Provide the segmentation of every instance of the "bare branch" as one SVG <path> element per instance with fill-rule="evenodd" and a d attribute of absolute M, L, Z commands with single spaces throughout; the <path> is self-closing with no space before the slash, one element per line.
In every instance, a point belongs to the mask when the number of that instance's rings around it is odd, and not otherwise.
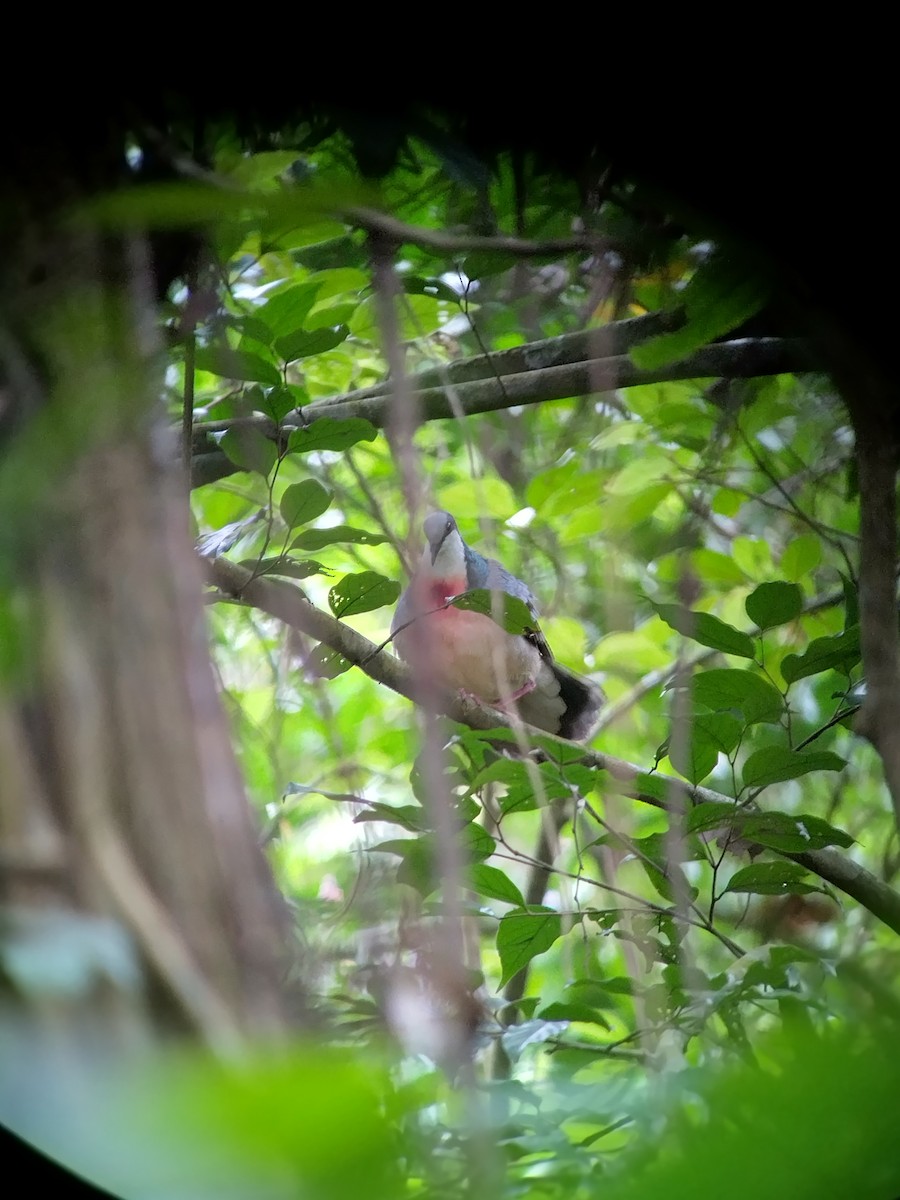
<path fill-rule="evenodd" d="M 411 244 L 442 254 L 452 255 L 484 250 L 499 251 L 521 258 L 561 255 L 572 253 L 595 253 L 612 247 L 610 240 L 588 235 L 580 235 L 534 241 L 506 235 L 481 236 L 477 235 L 458 236 L 431 229 L 410 225 L 377 210 L 364 207 L 352 207 L 337 214 L 346 222 L 398 245 Z"/>

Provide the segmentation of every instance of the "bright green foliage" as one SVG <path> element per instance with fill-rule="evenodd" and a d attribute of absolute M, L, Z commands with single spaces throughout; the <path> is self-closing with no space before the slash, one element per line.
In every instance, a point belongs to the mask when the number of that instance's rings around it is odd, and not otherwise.
<path fill-rule="evenodd" d="M 395 309 L 409 388 L 444 388 L 457 414 L 415 424 L 403 396 L 370 395 L 389 376 L 378 302 L 363 240 L 321 200 L 328 190 L 362 204 L 339 138 L 308 154 L 316 188 L 288 184 L 265 154 L 230 166 L 258 170 L 256 214 L 223 232 L 221 320 L 197 331 L 196 416 L 240 471 L 194 491 L 194 516 L 212 545 L 265 573 L 298 579 L 310 600 L 380 644 L 422 539 L 408 506 L 449 508 L 467 540 L 526 580 L 541 604 L 540 626 L 561 662 L 602 682 L 611 714 L 593 747 L 638 768 L 604 770 L 546 737 L 527 759 L 508 730 L 485 734 L 442 722 L 426 743 L 414 707 L 331 650 L 286 637 L 273 620 L 245 607 L 216 606 L 210 624 L 241 765 L 303 945 L 303 966 L 330 1041 L 360 1056 L 360 1077 L 338 1056 L 336 1077 L 356 1114 L 369 1087 L 378 1095 L 345 1162 L 334 1149 L 331 1082 L 313 1059 L 310 1080 L 260 1085 L 258 1117 L 222 1092 L 223 1137 L 263 1157 L 278 1143 L 309 1194 L 526 1197 L 885 1196 L 898 1188 L 883 1121 L 899 1064 L 850 1034 L 898 984 L 896 935 L 794 855 L 848 855 L 890 885 L 898 869 L 890 809 L 876 757 L 849 728 L 861 694 L 855 495 L 845 486 L 851 452 L 847 420 L 823 377 L 782 375 L 710 388 L 710 381 L 672 380 L 509 408 L 492 368 L 498 411 L 461 417 L 470 360 L 684 303 L 686 324 L 631 351 L 633 361 L 657 369 L 737 327 L 766 300 L 769 282 L 701 239 L 636 229 L 636 203 L 603 202 L 595 233 L 631 241 L 634 269 L 609 294 L 587 255 L 520 261 L 490 248 L 450 254 L 410 242 L 398 253 Z M 568 184 L 504 162 L 491 179 L 420 144 L 382 183 L 381 201 L 397 218 L 433 231 L 485 224 L 535 238 L 568 237 L 580 202 Z M 431 934 L 454 906 L 466 916 L 466 986 L 475 991 L 468 1066 L 421 1047 L 390 1005 L 399 978 L 417 980 L 419 1006 L 436 979 Z M 455 606 L 490 614 L 512 633 L 535 627 L 526 605 L 469 592 Z M 289 1157 L 297 1107 L 317 1110 Z"/>

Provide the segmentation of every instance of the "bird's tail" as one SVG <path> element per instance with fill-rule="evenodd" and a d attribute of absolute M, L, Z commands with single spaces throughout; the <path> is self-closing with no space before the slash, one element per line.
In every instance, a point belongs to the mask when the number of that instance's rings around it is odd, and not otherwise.
<path fill-rule="evenodd" d="M 566 706 L 560 721 L 559 736 L 580 742 L 590 737 L 596 726 L 600 712 L 606 700 L 605 694 L 598 685 L 554 662 L 552 668 L 560 687 L 560 697 Z"/>

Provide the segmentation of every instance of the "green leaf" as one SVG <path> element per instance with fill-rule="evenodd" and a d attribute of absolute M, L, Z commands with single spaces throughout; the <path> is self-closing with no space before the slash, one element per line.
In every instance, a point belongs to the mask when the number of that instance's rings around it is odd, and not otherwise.
<path fill-rule="evenodd" d="M 219 443 L 219 447 L 235 465 L 244 470 L 257 472 L 266 478 L 271 473 L 278 459 L 278 448 L 274 442 L 257 429 L 247 426 L 236 426 L 226 431 Z"/>
<path fill-rule="evenodd" d="M 734 803 L 718 802 L 704 802 L 692 808 L 687 817 L 685 829 L 688 834 L 706 832 L 731 824 L 741 816 L 741 811 Z"/>
<path fill-rule="evenodd" d="M 511 904 L 519 908 L 525 908 L 525 902 L 518 887 L 502 870 L 485 863 L 476 863 L 469 872 L 468 885 L 477 894 Z"/>
<path fill-rule="evenodd" d="M 329 570 L 312 558 L 291 558 L 286 554 L 277 554 L 276 558 L 262 558 L 256 564 L 257 575 L 283 575 L 293 580 L 307 580 L 313 575 L 332 574 Z M 253 566 L 252 560 L 247 560 L 244 565 Z"/>
<path fill-rule="evenodd" d="M 230 380 L 258 382 L 268 385 L 277 386 L 282 382 L 281 374 L 276 366 L 251 353 L 235 350 L 228 347 L 210 347 L 199 348 L 196 353 L 195 363 L 196 369 L 208 372 Z"/>
<path fill-rule="evenodd" d="M 315 528 L 304 531 L 292 542 L 291 549 L 318 550 L 327 545 L 338 543 L 349 543 L 365 545 L 376 545 L 384 543 L 388 540 L 385 536 L 342 524 L 325 528 Z"/>
<path fill-rule="evenodd" d="M 745 813 L 741 826 L 741 836 L 774 850 L 790 853 L 799 853 L 838 844 L 846 849 L 854 844 L 854 839 L 847 833 L 834 827 L 822 818 L 808 814 L 795 815 L 777 812 L 764 813 Z"/>
<path fill-rule="evenodd" d="M 859 626 L 855 625 L 838 634 L 813 640 L 803 655 L 790 654 L 785 656 L 780 667 L 782 676 L 788 684 L 815 674 L 832 669 L 848 673 L 860 660 Z"/>
<path fill-rule="evenodd" d="M 744 788 L 766 787 L 773 783 L 793 779 L 815 771 L 842 771 L 847 764 L 844 759 L 831 751 L 823 751 L 806 753 L 793 751 L 786 747 L 774 746 L 761 749 L 750 755 L 744 764 L 742 775 Z"/>
<path fill-rule="evenodd" d="M 759 722 L 777 722 L 785 710 L 782 696 L 773 685 L 760 676 L 745 669 L 728 668 L 705 670 L 695 675 L 692 681 L 692 691 L 694 700 L 714 710 L 738 709 L 748 724 Z"/>
<path fill-rule="evenodd" d="M 796 583 L 778 582 L 761 583 L 745 600 L 745 609 L 750 619 L 762 630 L 768 629 L 792 621 L 801 613 L 803 604 L 802 593 Z"/>
<path fill-rule="evenodd" d="M 524 601 L 503 591 L 494 591 L 490 589 L 473 589 L 455 598 L 451 603 L 458 609 L 480 613 L 489 617 L 511 634 L 520 634 L 537 629 L 536 618 Z"/>
<path fill-rule="evenodd" d="M 425 812 L 420 806 L 411 805 L 401 806 L 395 806 L 379 802 L 371 802 L 367 808 L 354 817 L 354 823 L 362 823 L 375 821 L 398 825 L 410 832 L 417 833 L 424 832 L 429 829 Z"/>
<path fill-rule="evenodd" d="M 228 323 L 231 327 L 235 328 L 242 336 L 257 341 L 264 346 L 268 346 L 272 338 L 271 331 L 265 323 L 254 316 L 245 316 Z"/>
<path fill-rule="evenodd" d="M 541 1020 L 589 1023 L 597 1024 L 608 1030 L 612 1028 L 609 1023 L 597 1010 L 585 1005 L 558 1001 L 550 1004 L 541 1010 L 540 1014 Z"/>
<path fill-rule="evenodd" d="M 822 890 L 803 882 L 808 876 L 808 872 L 797 863 L 785 862 L 776 863 L 760 863 L 738 870 L 729 880 L 724 890 L 725 893 L 750 893 L 767 895 L 804 894 Z"/>
<path fill-rule="evenodd" d="M 676 331 L 660 335 L 631 350 L 632 361 L 641 369 L 654 370 L 687 355 L 740 325 L 762 307 L 770 292 L 770 281 L 748 257 L 717 249 L 696 271 L 682 294 L 686 317 L 685 324 Z"/>
<path fill-rule="evenodd" d="M 314 480 L 305 480 L 300 483 L 289 486 L 282 495 L 280 503 L 281 517 L 289 528 L 308 523 L 324 513 L 331 503 L 332 496 L 321 484 Z"/>
<path fill-rule="evenodd" d="M 270 340 L 278 339 L 295 332 L 302 326 L 307 315 L 316 300 L 320 285 L 318 281 L 311 281 L 292 286 L 272 294 L 256 311 L 256 317 L 263 322 L 270 332 Z"/>
<path fill-rule="evenodd" d="M 322 643 L 313 648 L 307 659 L 307 664 L 312 673 L 320 678 L 329 679 L 335 678 L 349 670 L 353 664 L 338 651 Z"/>
<path fill-rule="evenodd" d="M 740 742 L 743 732 L 743 724 L 732 713 L 722 712 L 720 713 L 695 715 L 692 722 L 692 730 L 703 737 L 722 754 L 730 755 Z"/>
<path fill-rule="evenodd" d="M 402 861 L 397 871 L 397 880 L 414 888 L 425 897 L 436 888 L 437 882 L 435 869 L 436 859 L 436 846 L 434 835 L 429 833 L 416 838 L 391 840 L 380 843 L 370 848 L 375 851 L 392 853 L 400 857 Z"/>
<path fill-rule="evenodd" d="M 464 274 L 471 280 L 480 280 L 496 274 L 502 273 L 515 267 L 519 261 L 515 256 L 501 250 L 475 250 L 465 258 L 463 265 Z"/>
<path fill-rule="evenodd" d="M 502 975 L 499 986 L 504 986 L 512 976 L 525 967 L 535 956 L 544 952 L 561 936 L 562 928 L 560 915 L 553 910 L 542 906 L 532 906 L 509 912 L 504 915 L 499 924 L 496 942 L 502 970 Z"/>
<path fill-rule="evenodd" d="M 449 285 L 439 278 L 430 277 L 426 278 L 416 275 L 405 275 L 400 278 L 405 294 L 421 294 L 431 296 L 455 305 L 460 305 L 460 296 Z"/>
<path fill-rule="evenodd" d="M 270 416 L 276 424 L 280 423 L 287 414 L 298 407 L 298 399 L 291 387 L 280 385 L 270 389 L 264 396 L 259 405 L 260 409 Z"/>
<path fill-rule="evenodd" d="M 695 612 L 675 604 L 663 604 L 651 602 L 656 612 L 664 622 L 681 634 L 701 644 L 725 653 L 751 659 L 755 656 L 752 638 L 708 613 Z"/>
<path fill-rule="evenodd" d="M 334 451 L 344 450 L 361 441 L 373 441 L 377 436 L 377 431 L 371 423 L 362 418 L 335 419 L 328 417 L 319 417 L 306 427 L 292 432 L 288 441 L 288 452 L 293 453 L 302 453 L 327 450 Z"/>
<path fill-rule="evenodd" d="M 365 571 L 360 573 L 345 575 L 329 592 L 328 598 L 331 609 L 338 618 L 364 613 L 393 603 L 398 599 L 401 589 L 400 584 L 373 571 Z"/>
<path fill-rule="evenodd" d="M 349 326 L 343 324 L 311 330 L 299 330 L 278 339 L 275 343 L 275 350 L 286 363 L 326 352 L 341 344 L 350 334 Z"/>
<path fill-rule="evenodd" d="M 276 575 L 299 579 L 305 579 L 317 574 L 323 573 L 326 569 L 318 561 L 295 559 L 285 555 L 281 555 L 258 560 L 245 560 L 242 564 L 254 569 L 257 575 Z"/>
<path fill-rule="evenodd" d="M 719 749 L 703 731 L 692 726 L 689 738 L 676 739 L 674 744 L 669 744 L 668 755 L 669 759 L 675 769 L 692 783 L 697 784 L 709 775 L 718 763 Z"/>
<path fill-rule="evenodd" d="M 813 570 L 818 566 L 821 560 L 821 540 L 817 535 L 807 534 L 792 539 L 788 544 L 782 554 L 780 562 L 780 567 L 786 578 L 790 580 L 797 581 L 810 575 Z"/>

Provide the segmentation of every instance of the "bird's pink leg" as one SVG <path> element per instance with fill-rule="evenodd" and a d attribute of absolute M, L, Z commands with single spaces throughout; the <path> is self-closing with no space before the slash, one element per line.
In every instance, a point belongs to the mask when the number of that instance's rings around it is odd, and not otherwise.
<path fill-rule="evenodd" d="M 524 685 L 510 696 L 499 699 L 495 702 L 496 706 L 501 709 L 506 708 L 520 698 L 534 690 L 536 682 L 533 679 Z"/>

